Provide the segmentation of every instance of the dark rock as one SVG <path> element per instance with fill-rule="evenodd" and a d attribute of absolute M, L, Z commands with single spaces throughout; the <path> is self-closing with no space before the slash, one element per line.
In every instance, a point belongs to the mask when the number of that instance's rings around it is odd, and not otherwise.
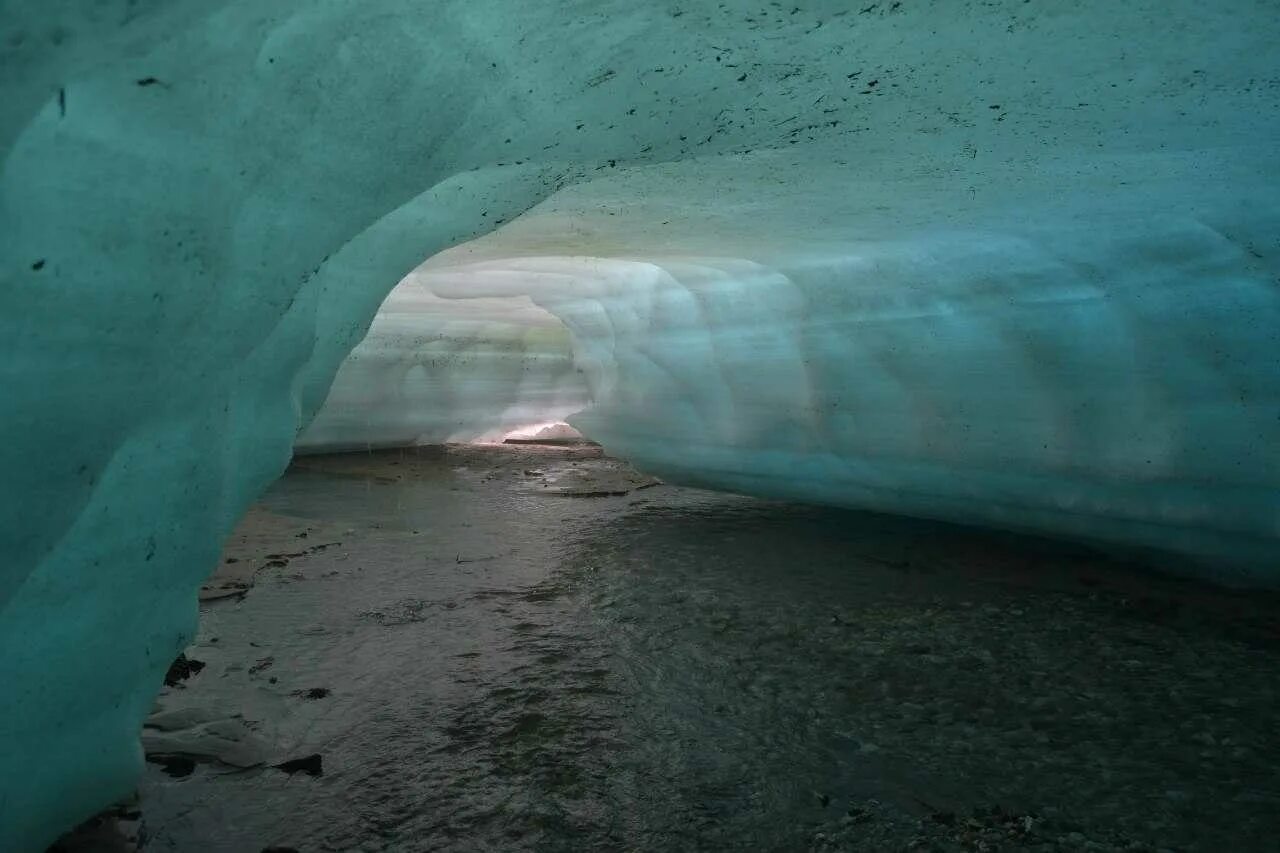
<path fill-rule="evenodd" d="M 94 816 L 63 836 L 47 849 L 46 853 L 138 853 L 143 845 L 141 814 L 135 803 L 124 803 L 113 806 Z"/>
<path fill-rule="evenodd" d="M 318 752 L 304 757 L 289 760 L 272 766 L 276 769 L 279 769 L 291 775 L 300 772 L 317 777 L 323 775 L 322 756 Z"/>
<path fill-rule="evenodd" d="M 248 670 L 249 674 L 257 674 L 271 667 L 274 663 L 274 656 L 268 656 L 257 660 Z"/>
<path fill-rule="evenodd" d="M 159 765 L 166 774 L 175 778 L 183 778 L 194 772 L 196 762 L 194 758 L 182 755 L 146 754 L 147 762 Z"/>
<path fill-rule="evenodd" d="M 182 681 L 186 680 L 198 673 L 206 667 L 205 662 L 188 658 L 184 654 L 180 654 L 170 666 L 164 678 L 164 684 L 171 687 L 176 686 Z"/>

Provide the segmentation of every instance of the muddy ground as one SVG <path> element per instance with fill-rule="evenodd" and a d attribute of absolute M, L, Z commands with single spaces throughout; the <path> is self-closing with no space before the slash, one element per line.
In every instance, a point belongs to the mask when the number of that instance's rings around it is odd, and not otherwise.
<path fill-rule="evenodd" d="M 105 849 L 105 836 L 154 851 L 364 850 L 1273 850 L 1280 835 L 1280 732 L 1272 720 L 1280 685 L 1280 607 L 1274 595 L 1233 592 L 1164 577 L 1066 545 L 874 515 L 774 503 L 663 485 L 588 447 L 472 446 L 300 458 L 244 520 L 203 593 L 201 634 L 174 670 L 142 739 L 150 760 L 137 802 L 96 828 L 95 848 L 70 840 L 63 849 Z"/>

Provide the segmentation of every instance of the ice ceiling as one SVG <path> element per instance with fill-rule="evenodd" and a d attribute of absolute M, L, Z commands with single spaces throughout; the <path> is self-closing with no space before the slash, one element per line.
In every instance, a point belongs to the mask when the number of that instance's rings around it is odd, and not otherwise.
<path fill-rule="evenodd" d="M 39 849 L 62 829 L 131 791 L 141 761 L 136 734 L 167 666 L 195 630 L 196 592 L 231 524 L 276 475 L 389 290 L 412 269 L 302 442 L 318 447 L 449 435 L 587 407 L 573 422 L 612 450 L 663 476 L 703 485 L 1072 536 L 1171 554 L 1169 565 L 1233 582 L 1275 584 L 1280 577 L 1280 181 L 1277 172 L 1280 18 L 1267 0 L 785 2 L 423 0 L 210 2 L 206 0 L 0 1 L 0 373 L 0 545 L 0 848 Z"/>

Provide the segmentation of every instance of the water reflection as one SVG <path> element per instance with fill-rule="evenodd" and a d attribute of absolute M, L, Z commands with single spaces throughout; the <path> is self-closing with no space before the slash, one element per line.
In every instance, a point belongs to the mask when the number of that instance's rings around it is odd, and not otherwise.
<path fill-rule="evenodd" d="M 243 713 L 283 754 L 324 753 L 325 776 L 310 780 L 263 769 L 227 775 L 208 765 L 180 782 L 151 771 L 143 796 L 153 849 L 247 850 L 284 843 L 302 850 L 826 849 L 833 842 L 860 850 L 908 842 L 918 820 L 998 803 L 1119 848 L 1130 840 L 1180 846 L 1229 837 L 1246 847 L 1276 829 L 1277 778 L 1269 758 L 1280 744 L 1268 721 L 1279 684 L 1274 653 L 1255 642 L 1275 607 L 1137 574 L 1055 545 L 871 515 L 775 504 L 664 486 L 601 499 L 550 496 L 544 485 L 565 469 L 608 478 L 616 464 L 583 450 L 458 449 L 306 459 L 270 491 L 262 508 L 296 536 L 339 535 L 342 543 L 261 577 L 242 603 L 209 607 L 194 655 L 211 663 L 204 675 L 165 700 Z M 295 695 L 318 685 L 332 692 L 316 702 Z"/>

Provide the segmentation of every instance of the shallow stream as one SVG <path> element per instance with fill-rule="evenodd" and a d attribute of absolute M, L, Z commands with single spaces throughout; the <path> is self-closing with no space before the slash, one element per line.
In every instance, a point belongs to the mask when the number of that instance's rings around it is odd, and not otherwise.
<path fill-rule="evenodd" d="M 146 850 L 202 851 L 317 850 L 671 850 L 1270 849 L 1280 830 L 1280 730 L 1273 724 L 1280 674 L 1275 600 L 1160 579 L 1061 545 L 867 514 L 779 504 L 652 483 L 590 448 L 461 447 L 303 458 L 266 495 L 230 541 L 222 574 L 209 582 L 198 641 L 186 653 L 205 667 L 166 690 L 160 704 L 170 720 L 184 715 L 206 727 L 166 724 L 170 747 L 228 718 L 246 734 L 229 752 L 241 769 L 191 747 L 193 762 L 149 763 L 141 798 Z M 321 758 L 292 773 L 269 765 L 315 755 Z"/>

